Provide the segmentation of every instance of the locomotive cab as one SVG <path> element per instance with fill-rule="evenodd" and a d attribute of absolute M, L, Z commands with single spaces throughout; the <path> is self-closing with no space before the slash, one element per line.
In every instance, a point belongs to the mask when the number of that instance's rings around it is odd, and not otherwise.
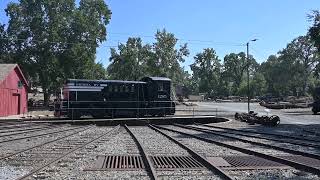
<path fill-rule="evenodd" d="M 155 115 L 173 115 L 175 112 L 175 105 L 171 98 L 171 81 L 169 78 L 161 77 L 146 77 L 141 80 L 147 83 L 146 87 L 148 106 L 151 110 L 152 109 L 150 114 Z"/>
<path fill-rule="evenodd" d="M 314 102 L 312 104 L 312 110 L 313 114 L 318 114 L 316 113 L 320 112 L 320 87 L 319 87 L 315 88 L 315 89 L 313 97 L 314 95 Z"/>

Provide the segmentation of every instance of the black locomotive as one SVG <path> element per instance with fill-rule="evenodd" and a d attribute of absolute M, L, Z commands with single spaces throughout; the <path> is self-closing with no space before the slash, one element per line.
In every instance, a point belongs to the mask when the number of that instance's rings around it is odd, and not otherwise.
<path fill-rule="evenodd" d="M 316 113 L 320 112 L 320 87 L 316 87 L 318 88 L 315 88 L 314 95 L 314 102 L 312 104 L 312 110 L 314 114 L 318 114 Z"/>
<path fill-rule="evenodd" d="M 90 115 L 95 118 L 112 117 L 124 117 L 156 116 L 173 115 L 175 112 L 175 105 L 171 98 L 171 81 L 169 78 L 161 77 L 146 77 L 138 81 L 105 80 L 94 80 L 72 79 L 68 79 L 63 89 L 63 97 L 61 101 L 57 101 L 55 105 L 55 116 L 66 116 L 73 119 L 77 119 L 84 115 Z"/>

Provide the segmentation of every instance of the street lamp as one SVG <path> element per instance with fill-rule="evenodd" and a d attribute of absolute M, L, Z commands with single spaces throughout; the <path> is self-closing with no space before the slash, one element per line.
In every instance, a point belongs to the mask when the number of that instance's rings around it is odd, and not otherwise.
<path fill-rule="evenodd" d="M 249 43 L 252 42 L 259 40 L 257 39 L 254 39 L 250 40 L 250 41 L 246 43 L 247 49 L 247 87 L 248 85 L 247 89 L 248 87 L 247 92 L 247 94 L 248 98 L 247 96 L 248 100 L 247 98 L 248 102 L 247 102 L 248 104 L 248 114 L 250 111 L 250 89 L 249 78 L 250 80 L 249 73 L 249 64 L 250 66 L 249 57 Z"/>

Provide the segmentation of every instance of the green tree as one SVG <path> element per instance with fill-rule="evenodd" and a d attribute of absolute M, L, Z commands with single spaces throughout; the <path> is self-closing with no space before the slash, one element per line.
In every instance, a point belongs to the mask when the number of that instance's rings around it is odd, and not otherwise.
<path fill-rule="evenodd" d="M 224 57 L 224 74 L 225 76 L 232 85 L 232 90 L 233 94 L 237 94 L 240 87 L 240 85 L 244 77 L 247 77 L 246 73 L 247 71 L 248 65 L 249 67 L 250 74 L 252 74 L 255 72 L 258 65 L 254 58 L 251 56 L 249 59 L 249 65 L 247 61 L 246 54 L 243 52 L 241 52 L 237 54 L 233 53 L 229 54 Z"/>
<path fill-rule="evenodd" d="M 189 54 L 186 44 L 182 45 L 179 49 L 176 49 L 177 44 L 177 40 L 172 33 L 169 33 L 165 30 L 159 31 L 159 29 L 155 35 L 156 42 L 151 45 L 147 44 L 143 45 L 141 38 L 129 38 L 125 44 L 120 44 L 117 49 L 113 48 L 111 50 L 110 64 L 107 68 L 109 78 L 116 79 L 133 80 L 137 80 L 145 76 L 161 76 L 171 78 L 174 85 L 190 85 L 188 82 L 188 73 L 180 66 L 179 62 L 184 62 L 184 58 Z"/>
<path fill-rule="evenodd" d="M 289 71 L 293 71 L 291 73 L 295 79 L 297 83 L 294 84 L 294 86 L 298 87 L 302 90 L 301 95 L 306 95 L 306 91 L 308 87 L 308 80 L 310 76 L 314 70 L 314 66 L 318 63 L 319 60 L 316 53 L 316 48 L 311 40 L 310 36 L 298 36 L 300 37 L 294 39 L 293 41 L 289 43 L 285 49 L 279 52 L 280 56 L 279 58 L 290 63 L 290 67 Z"/>
<path fill-rule="evenodd" d="M 267 86 L 265 78 L 263 74 L 258 72 L 256 73 L 255 73 L 252 79 L 250 84 L 251 96 L 261 96 L 265 94 L 267 90 Z"/>
<path fill-rule="evenodd" d="M 176 49 L 178 39 L 173 34 L 168 32 L 164 29 L 161 31 L 158 30 L 155 36 L 156 41 L 152 46 L 154 54 L 154 58 L 150 58 L 148 63 L 153 75 L 158 76 L 163 76 L 168 77 L 172 80 L 174 84 L 180 84 L 182 79 L 184 79 L 185 71 L 184 73 L 183 67 L 181 67 L 179 63 L 185 62 L 185 57 L 189 56 L 189 51 L 186 44 L 181 45 L 179 49 Z"/>
<path fill-rule="evenodd" d="M 8 47 L 9 43 L 7 33 L 5 29 L 5 25 L 3 24 L 4 25 L 0 25 L 0 63 L 6 63 L 11 61 L 9 55 Z"/>
<path fill-rule="evenodd" d="M 118 47 L 118 51 L 114 48 L 111 49 L 111 55 L 110 59 L 111 64 L 107 68 L 108 74 L 111 79 L 134 80 L 138 80 L 143 77 L 149 75 L 153 75 L 149 72 L 147 72 L 147 60 L 149 60 L 152 55 L 151 49 L 150 45 L 143 45 L 141 38 L 129 38 L 125 44 L 121 43 Z"/>
<path fill-rule="evenodd" d="M 31 1 L 27 0 L 21 0 L 17 3 L 10 3 L 6 10 L 9 19 L 8 34 L 12 42 L 10 45 L 13 59 L 22 66 L 34 86 L 40 85 L 43 90 L 45 103 L 47 103 L 51 94 L 59 87 L 66 78 L 80 78 L 95 77 L 95 72 L 98 68 L 101 73 L 101 66 L 94 63 L 97 45 L 106 39 L 106 26 L 109 22 L 111 13 L 107 6 L 103 0 L 81 0 L 79 7 L 76 7 L 74 0 L 58 0 L 54 1 L 48 0 Z"/>
<path fill-rule="evenodd" d="M 219 92 L 219 82 L 221 63 L 220 65 L 220 60 L 216 54 L 216 52 L 211 48 L 207 48 L 202 51 L 204 52 L 199 53 L 194 57 L 195 61 L 191 66 L 191 69 L 193 73 L 193 76 L 194 80 L 198 85 L 199 92 L 203 92 L 210 96 L 217 96 Z"/>
<path fill-rule="evenodd" d="M 314 74 L 319 80 L 320 76 L 320 65 L 319 61 L 320 57 L 319 58 L 320 54 L 320 11 L 313 11 L 313 14 L 309 15 L 309 18 L 312 22 L 313 20 L 313 25 L 310 27 L 309 32 L 311 39 L 314 43 L 314 44 L 318 51 L 318 60 L 319 60 L 315 66 L 315 70 Z"/>

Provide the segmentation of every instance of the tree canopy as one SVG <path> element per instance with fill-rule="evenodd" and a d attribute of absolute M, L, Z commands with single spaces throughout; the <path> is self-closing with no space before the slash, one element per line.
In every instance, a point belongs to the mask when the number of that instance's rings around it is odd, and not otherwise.
<path fill-rule="evenodd" d="M 181 84 L 186 77 L 183 67 L 180 66 L 179 62 L 184 62 L 184 58 L 189 55 L 189 51 L 186 44 L 183 45 L 177 48 L 177 39 L 173 36 L 175 35 L 164 30 L 158 30 L 155 35 L 155 42 L 152 44 L 144 44 L 140 38 L 128 38 L 126 44 L 120 43 L 117 49 L 111 48 L 110 64 L 107 69 L 108 74 L 109 78 L 113 79 L 132 80 L 138 80 L 142 77 L 147 76 L 158 76 L 167 77 L 171 78 L 174 84 Z"/>
<path fill-rule="evenodd" d="M 193 94 L 204 93 L 209 97 L 216 97 L 234 95 L 247 96 L 247 77 L 250 81 L 250 96 L 260 96 L 268 93 L 276 96 L 303 95 L 309 95 L 314 87 L 320 85 L 320 11 L 313 11 L 309 18 L 312 24 L 307 34 L 298 37 L 289 42 L 286 47 L 259 64 L 253 56 L 249 56 L 249 61 L 245 52 L 231 52 L 220 59 L 213 47 L 206 47 L 195 55 L 190 66 L 191 71 L 186 71 L 182 64 L 190 54 L 187 44 L 183 44 L 175 35 L 165 29 L 157 30 L 154 36 L 154 42 L 145 44 L 140 37 L 129 37 L 126 42 L 119 43 L 118 47 L 110 49 L 111 54 L 108 67 L 104 68 L 102 63 L 95 63 L 97 49 L 101 43 L 107 40 L 107 29 L 111 16 L 111 12 L 104 0 L 80 0 L 77 5 L 74 0 L 42 0 L 36 1 L 20 0 L 16 3 L 9 3 L 6 10 L 9 20 L 8 24 L 0 24 L 0 63 L 19 63 L 33 87 L 42 87 L 46 103 L 50 95 L 59 89 L 67 78 L 102 79 L 138 80 L 145 76 L 163 76 L 171 78 L 174 86 L 182 86 Z M 246 72 L 249 66 L 249 78 Z"/>
<path fill-rule="evenodd" d="M 48 102 L 49 95 L 59 88 L 66 78 L 104 78 L 104 71 L 101 65 L 95 63 L 95 59 L 96 49 L 100 43 L 106 40 L 106 25 L 109 23 L 111 12 L 103 0 L 81 0 L 78 8 L 73 0 L 58 0 L 54 1 L 48 0 L 33 1 L 21 0 L 17 3 L 10 3 L 5 11 L 9 17 L 9 22 L 7 32 L 10 42 L 9 46 L 11 55 L 13 56 L 14 62 L 19 63 L 27 74 L 33 85 L 42 87 L 45 97 L 45 102 Z"/>

